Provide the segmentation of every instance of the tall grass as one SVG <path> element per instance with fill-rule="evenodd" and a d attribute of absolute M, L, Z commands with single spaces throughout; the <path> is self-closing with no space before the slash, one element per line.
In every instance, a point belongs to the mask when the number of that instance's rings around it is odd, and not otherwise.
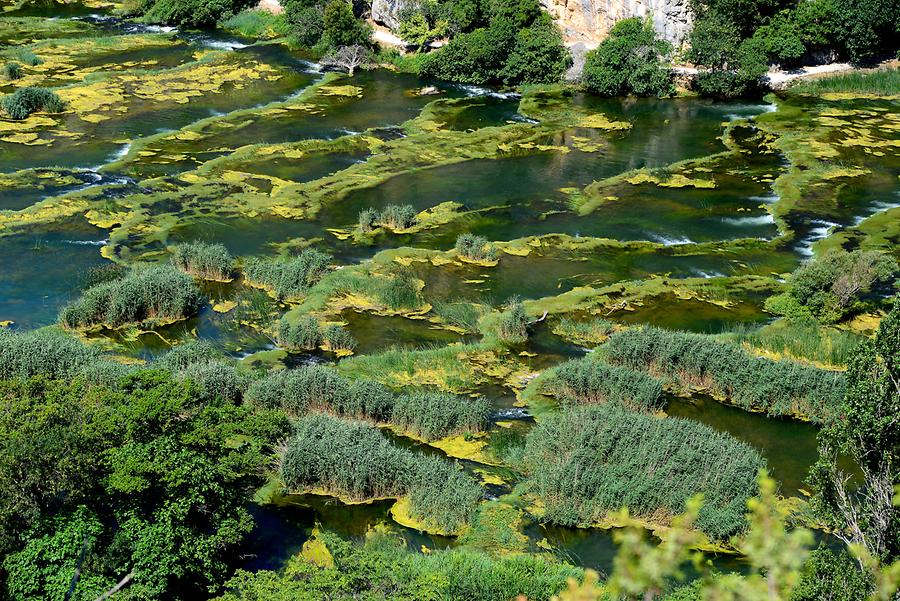
<path fill-rule="evenodd" d="M 492 337 L 503 344 L 519 344 L 528 340 L 528 327 L 531 321 L 525 310 L 524 305 L 518 297 L 512 297 L 502 306 L 500 312 L 487 315 L 480 323 L 480 328 L 485 337 Z"/>
<path fill-rule="evenodd" d="M 665 403 L 661 382 L 648 374 L 625 367 L 608 365 L 591 357 L 567 361 L 552 369 L 548 374 L 547 389 L 565 406 L 596 404 L 617 404 L 636 411 L 656 411 L 662 409 Z"/>
<path fill-rule="evenodd" d="M 294 437 L 289 441 L 282 460 L 281 474 L 286 487 L 295 490 L 318 488 L 356 500 L 409 495 L 413 516 L 445 530 L 455 531 L 465 524 L 483 495 L 480 487 L 456 466 L 436 457 L 428 457 L 394 445 L 374 426 L 363 422 L 344 421 L 315 413 L 296 422 Z"/>
<path fill-rule="evenodd" d="M 894 68 L 885 68 L 871 71 L 853 71 L 819 78 L 800 80 L 790 87 L 791 92 L 815 95 L 825 93 L 864 93 L 889 96 L 900 94 L 900 69 Z"/>
<path fill-rule="evenodd" d="M 42 64 L 44 61 L 31 50 L 27 48 L 17 48 L 12 52 L 12 56 L 24 64 L 31 66 L 36 66 Z"/>
<path fill-rule="evenodd" d="M 22 69 L 20 64 L 15 62 L 9 62 L 3 65 L 3 74 L 6 79 L 10 81 L 20 79 L 22 76 Z"/>
<path fill-rule="evenodd" d="M 814 319 L 792 319 L 779 321 L 771 325 L 758 328 L 743 324 L 736 326 L 721 336 L 725 339 L 747 344 L 752 347 L 834 366 L 846 366 L 855 349 L 864 338 L 849 331 L 821 326 Z"/>
<path fill-rule="evenodd" d="M 312 316 L 304 316 L 294 321 L 283 318 L 279 321 L 278 336 L 278 343 L 280 346 L 296 350 L 313 350 L 317 348 L 321 342 L 322 337 L 321 326 L 319 320 Z"/>
<path fill-rule="evenodd" d="M 248 259 L 244 266 L 244 272 L 248 280 L 271 289 L 279 299 L 289 299 L 301 297 L 310 287 L 314 285 L 329 271 L 329 267 L 332 257 L 314 249 L 305 249 L 298 255 L 288 259 L 270 259 L 254 258 Z"/>
<path fill-rule="evenodd" d="M 458 255 L 470 260 L 477 261 L 495 261 L 499 256 L 499 250 L 484 237 L 466 233 L 458 235 L 455 245 L 455 249 Z"/>
<path fill-rule="evenodd" d="M 418 436 L 430 440 L 461 433 L 482 431 L 486 426 L 490 405 L 483 397 L 475 399 L 436 392 L 420 391 L 398 395 L 379 383 L 365 379 L 351 379 L 326 366 L 312 365 L 294 369 L 277 371 L 253 383 L 247 391 L 247 398 L 258 405 L 268 408 L 281 408 L 292 416 L 301 416 L 311 412 L 327 412 L 335 415 L 381 422 L 390 422 Z"/>
<path fill-rule="evenodd" d="M 224 21 L 221 26 L 225 29 L 246 37 L 259 39 L 264 38 L 270 38 L 290 34 L 290 28 L 282 15 L 277 15 L 265 10 L 245 10 Z"/>
<path fill-rule="evenodd" d="M 413 206 L 409 205 L 388 205 L 380 213 L 378 219 L 378 224 L 394 230 L 405 229 L 415 225 L 417 212 Z"/>
<path fill-rule="evenodd" d="M 757 493 L 757 473 L 766 463 L 752 447 L 730 436 L 693 421 L 679 418 L 663 418 L 628 411 L 613 404 L 570 409 L 541 421 L 528 435 L 524 454 L 528 477 L 527 486 L 545 503 L 547 520 L 565 525 L 590 524 L 604 519 L 608 513 L 627 506 L 632 515 L 658 523 L 666 523 L 669 518 L 683 511 L 687 500 L 698 493 L 704 494 L 704 504 L 695 526 L 715 540 L 723 540 L 745 529 L 746 501 Z"/>
<path fill-rule="evenodd" d="M 175 246 L 172 251 L 171 262 L 175 267 L 199 278 L 222 281 L 231 279 L 234 274 L 234 261 L 224 244 L 210 244 L 197 241 Z"/>
<path fill-rule="evenodd" d="M 101 360 L 99 351 L 64 333 L 52 330 L 41 330 L 24 333 L 13 332 L 5 328 L 0 328 L 0 379 L 25 378 L 41 375 L 56 379 L 69 379 L 84 369 Z"/>
<path fill-rule="evenodd" d="M 205 302 L 191 277 L 168 265 L 136 266 L 123 278 L 92 286 L 76 301 L 63 309 L 60 315 L 60 323 L 69 328 L 78 328 L 102 325 L 115 328 L 130 324 L 153 323 L 182 319 L 196 314 Z"/>
<path fill-rule="evenodd" d="M 836 414 L 844 395 L 845 379 L 843 374 L 819 369 L 788 360 L 775 361 L 754 356 L 736 344 L 719 342 L 709 336 L 664 330 L 653 327 L 638 328 L 615 333 L 605 346 L 605 357 L 612 363 L 665 377 L 675 384 L 687 388 L 700 388 L 749 410 L 764 411 L 772 415 L 802 416 L 818 422 L 825 422 Z"/>
<path fill-rule="evenodd" d="M 565 338 L 586 346 L 592 346 L 600 343 L 606 340 L 615 328 L 615 324 L 608 320 L 601 318 L 595 318 L 583 321 L 578 321 L 567 318 L 562 318 L 553 328 L 553 332 Z"/>
<path fill-rule="evenodd" d="M 469 333 L 477 333 L 479 330 L 479 320 L 488 312 L 484 306 L 463 301 L 451 302 L 442 302 L 436 301 L 433 306 L 433 311 L 444 323 L 461 329 Z"/>
<path fill-rule="evenodd" d="M 388 308 L 395 310 L 414 310 L 419 308 L 423 302 L 420 290 L 420 282 L 410 269 L 402 268 L 394 271 L 379 282 L 374 292 L 378 300 Z"/>

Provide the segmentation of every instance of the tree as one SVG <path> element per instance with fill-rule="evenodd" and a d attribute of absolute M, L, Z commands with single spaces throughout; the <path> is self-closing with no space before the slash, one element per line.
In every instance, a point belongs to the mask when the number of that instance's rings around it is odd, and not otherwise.
<path fill-rule="evenodd" d="M 498 76 L 508 85 L 536 83 L 553 83 L 561 80 L 566 70 L 571 65 L 572 59 L 563 42 L 562 34 L 547 14 L 543 14 L 528 27 L 523 29 L 517 33 L 514 47 Z"/>
<path fill-rule="evenodd" d="M 738 30 L 734 25 L 718 17 L 708 17 L 696 22 L 690 36 L 690 50 L 687 58 L 698 66 L 697 88 L 702 95 L 717 98 L 732 98 L 748 95 L 759 90 L 762 80 L 768 68 L 765 52 L 758 39 L 742 39 Z"/>
<path fill-rule="evenodd" d="M 336 51 L 328 55 L 321 60 L 321 65 L 336 67 L 347 71 L 351 77 L 354 73 L 356 68 L 369 65 L 371 57 L 371 52 L 366 48 L 360 45 L 355 45 L 351 46 L 342 46 Z"/>
<path fill-rule="evenodd" d="M 301 44 L 308 47 L 314 47 L 320 40 L 324 31 L 324 12 L 322 5 L 312 0 L 282 0 L 285 18 Z"/>
<path fill-rule="evenodd" d="M 806 53 L 806 48 L 803 42 L 801 32 L 794 15 L 794 11 L 783 10 L 771 19 L 769 23 L 758 28 L 753 37 L 759 40 L 769 60 L 785 67 L 790 67 L 798 65 L 801 59 Z"/>
<path fill-rule="evenodd" d="M 359 46 L 372 47 L 372 35 L 371 28 L 364 22 L 356 18 L 351 5 L 344 0 L 331 0 L 324 9 L 323 24 L 323 34 L 329 45 L 334 48 L 339 48 L 345 46 Z"/>
<path fill-rule="evenodd" d="M 882 321 L 875 338 L 860 345 L 848 366 L 847 390 L 841 413 L 835 421 L 820 432 L 819 441 L 820 458 L 811 471 L 810 480 L 816 491 L 813 503 L 817 516 L 834 530 L 835 535 L 849 545 L 858 548 L 875 561 L 882 562 L 896 559 L 900 553 L 900 514 L 893 503 L 895 487 L 900 483 L 900 306 L 896 306 Z M 838 459 L 843 456 L 850 456 L 861 471 L 862 479 L 857 490 L 850 489 L 851 477 L 838 466 Z"/>
<path fill-rule="evenodd" d="M 630 18 L 619 21 L 612 29 L 608 38 L 587 54 L 582 81 L 585 87 L 592 92 L 605 96 L 621 96 L 634 94 L 640 96 L 666 96 L 675 93 L 672 72 L 668 64 L 668 59 L 672 52 L 672 44 L 659 38 L 649 19 Z"/>

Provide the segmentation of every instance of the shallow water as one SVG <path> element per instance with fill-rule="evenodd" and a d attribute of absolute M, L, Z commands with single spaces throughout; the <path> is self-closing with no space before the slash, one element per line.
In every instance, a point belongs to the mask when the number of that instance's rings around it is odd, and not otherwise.
<path fill-rule="evenodd" d="M 568 106 L 631 124 L 628 130 L 608 131 L 575 126 L 543 129 L 520 110 L 520 97 L 380 70 L 367 71 L 320 86 L 325 75 L 303 55 L 274 44 L 251 45 L 224 34 L 173 31 L 119 20 L 75 4 L 35 7 L 1 16 L 54 16 L 77 27 L 58 31 L 60 39 L 99 34 L 131 35 L 164 32 L 174 36 L 173 46 L 79 56 L 75 64 L 109 78 L 137 75 L 122 86 L 123 101 L 93 122 L 70 111 L 39 132 L 43 147 L 0 141 L 0 211 L 13 217 L 38 203 L 85 198 L 89 209 L 120 211 L 138 225 L 113 224 L 125 251 L 154 260 L 164 256 L 166 245 L 193 240 L 221 242 L 237 257 L 277 254 L 312 244 L 333 254 L 339 267 L 366 261 L 379 251 L 406 246 L 446 251 L 467 231 L 497 242 L 552 233 L 655 244 L 568 246 L 554 239 L 532 247 L 528 255 L 501 254 L 498 265 L 413 263 L 412 270 L 424 282 L 423 297 L 432 304 L 462 300 L 496 306 L 514 295 L 530 301 L 555 297 L 580 288 L 692 278 L 714 281 L 726 276 L 782 277 L 811 256 L 813 243 L 835 229 L 852 227 L 865 218 L 900 204 L 900 157 L 892 151 L 897 129 L 868 127 L 872 147 L 849 144 L 867 127 L 863 118 L 833 132 L 830 140 L 841 145 L 838 164 L 864 166 L 867 173 L 814 187 L 784 219 L 796 235 L 785 241 L 769 211 L 779 201 L 772 182 L 789 167 L 785 157 L 761 147 L 751 125 L 738 128 L 732 139 L 741 152 L 705 160 L 689 172 L 690 179 L 710 181 L 715 187 L 668 187 L 651 182 L 607 181 L 593 210 L 579 210 L 591 184 L 647 167 L 664 177 L 682 173 L 677 163 L 728 151 L 722 139 L 726 124 L 772 111 L 772 105 L 711 102 L 697 99 L 598 99 L 576 93 Z M 78 295 L 90 269 L 110 263 L 99 254 L 111 232 L 67 216 L 22 229 L 0 230 L 0 319 L 24 330 L 54 324 L 61 307 Z M 347 507 L 330 498 L 278 494 L 269 504 L 252 506 L 258 525 L 246 548 L 244 568 L 277 568 L 300 549 L 315 524 L 359 540 L 371 526 L 389 522 L 389 502 Z M 765 456 L 784 494 L 797 494 L 816 455 L 815 427 L 753 414 L 703 398 L 672 399 L 667 413 L 696 420 L 748 442 Z M 764 294 L 728 289 L 727 306 L 661 292 L 605 316 L 621 324 L 643 324 L 715 334 L 739 324 L 762 324 L 773 318 L 763 311 Z M 269 337 L 207 307 L 196 318 L 127 340 L 113 331 L 98 335 L 121 345 L 121 353 L 150 360 L 192 336 L 209 340 L 235 358 L 275 347 Z M 391 348 L 422 349 L 476 341 L 479 336 L 457 334 L 424 320 L 346 310 L 328 318 L 343 321 L 358 343 L 356 354 L 375 354 Z M 423 123 L 445 136 L 513 125 L 540 131 L 539 145 L 457 162 L 436 156 L 426 143 L 404 156 L 390 142 L 416 135 Z M 407 204 L 421 212 L 448 200 L 462 204 L 461 214 L 435 228 L 399 235 L 382 231 L 363 243 L 342 237 L 355 228 L 360 210 Z M 527 532 L 533 543 L 543 539 L 574 562 L 608 572 L 615 549 L 609 531 L 532 525 Z M 553 334 L 547 321 L 533 327 L 529 342 L 510 349 L 522 370 L 534 373 L 587 352 Z M 231 82 L 180 100 L 171 94 L 180 85 L 164 78 L 169 71 L 190 74 L 208 61 L 228 69 L 272 67 L 272 77 Z M 534 421 L 518 406 L 510 384 L 497 377 L 475 390 L 493 401 L 493 421 L 513 420 L 524 430 Z M 287 194 L 287 201 L 310 210 L 308 219 L 277 218 L 264 210 L 277 185 L 306 185 Z M 394 526 L 412 549 L 445 547 L 452 542 Z M 355 186 L 312 198 L 317 182 L 346 175 Z M 249 152 L 246 146 L 306 143 L 305 151 L 289 154 Z M 212 302 L 236 298 L 241 285 L 203 285 Z M 840 103 L 843 108 L 898 112 L 896 101 Z M 155 61 L 153 76 L 117 68 L 119 62 Z M 288 356 L 287 366 L 336 358 L 315 353 Z M 382 178 L 364 170 L 375 157 L 395 168 Z M 167 81 L 152 93 L 136 94 L 138 84 Z M 237 209 L 233 199 L 253 195 L 252 210 Z M 424 452 L 437 452 L 396 436 L 396 442 Z M 210 185 L 197 192 L 187 186 L 191 176 Z M 46 83 L 80 86 L 57 74 Z M 740 569 L 740 564 L 723 558 L 721 569 Z M 158 230 L 148 226 L 167 219 L 175 225 Z M 27 43 L 6 32 L 0 42 Z M 421 88 L 435 85 L 438 95 L 420 95 Z M 797 100 L 811 114 L 823 107 Z"/>

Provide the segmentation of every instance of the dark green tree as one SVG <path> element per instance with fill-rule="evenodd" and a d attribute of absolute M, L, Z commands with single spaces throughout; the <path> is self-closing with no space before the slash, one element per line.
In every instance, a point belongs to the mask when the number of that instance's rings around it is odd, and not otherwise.
<path fill-rule="evenodd" d="M 666 96 L 674 93 L 673 75 L 667 61 L 673 50 L 670 43 L 658 37 L 649 19 L 630 18 L 617 22 L 610 32 L 609 37 L 587 55 L 582 80 L 585 87 L 592 92 L 605 96 L 637 95 L 642 96 Z"/>
<path fill-rule="evenodd" d="M 819 434 L 820 458 L 811 471 L 810 480 L 816 491 L 812 506 L 820 520 L 834 530 L 835 535 L 848 544 L 858 545 L 877 561 L 893 561 L 900 551 L 900 510 L 893 503 L 896 486 L 900 485 L 900 306 L 896 306 L 882 321 L 875 338 L 860 345 L 849 364 L 847 391 L 840 415 Z M 851 476 L 839 468 L 839 457 L 851 457 L 863 476 L 856 487 L 852 488 Z"/>
<path fill-rule="evenodd" d="M 500 78 L 507 84 L 551 83 L 560 81 L 571 63 L 571 57 L 563 43 L 562 34 L 547 14 L 542 14 L 530 26 L 520 30 L 516 36 L 514 47 L 499 74 Z"/>
<path fill-rule="evenodd" d="M 768 60 L 784 67 L 793 67 L 799 65 L 801 59 L 806 53 L 806 49 L 801 31 L 793 11 L 784 10 L 772 18 L 767 24 L 762 26 L 755 32 L 753 37 L 759 41 L 767 56 Z"/>
<path fill-rule="evenodd" d="M 368 25 L 354 15 L 352 6 L 344 0 L 332 0 L 325 6 L 323 20 L 323 35 L 328 44 L 334 48 L 358 45 L 366 47 L 372 47 L 372 32 Z"/>
<path fill-rule="evenodd" d="M 752 94 L 758 91 L 768 67 L 765 52 L 759 40 L 753 39 L 742 39 L 739 31 L 736 26 L 718 17 L 709 17 L 698 20 L 691 33 L 688 59 L 698 66 L 697 88 L 702 95 L 717 98 L 732 98 Z"/>

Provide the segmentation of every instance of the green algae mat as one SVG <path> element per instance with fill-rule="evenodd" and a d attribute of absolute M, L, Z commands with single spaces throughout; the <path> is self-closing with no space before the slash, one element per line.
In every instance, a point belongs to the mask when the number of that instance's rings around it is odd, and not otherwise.
<path fill-rule="evenodd" d="M 394 388 L 425 385 L 461 394 L 484 395 L 494 404 L 492 432 L 480 438 L 424 442 L 397 435 L 405 444 L 461 459 L 496 494 L 509 493 L 509 475 L 490 449 L 496 431 L 523 432 L 549 407 L 529 385 L 545 371 L 600 344 L 611 331 L 647 324 L 712 335 L 769 324 L 764 301 L 783 290 L 785 277 L 810 257 L 829 248 L 886 250 L 900 256 L 900 100 L 884 98 L 773 96 L 758 103 L 719 103 L 698 99 L 598 99 L 558 87 L 532 88 L 518 95 L 427 80 L 382 69 L 347 76 L 322 72 L 309 58 L 280 44 L 150 27 L 118 20 L 101 4 L 63 18 L 9 13 L 0 17 L 1 60 L 33 54 L 41 59 L 15 81 L 0 81 L 0 93 L 31 85 L 53 88 L 66 104 L 62 112 L 0 119 L 0 327 L 28 330 L 55 325 L 61 308 L 77 298 L 100 270 L 169 260 L 173 245 L 188 242 L 222 243 L 237 260 L 238 275 L 228 282 L 200 282 L 207 303 L 196 317 L 153 328 L 95 328 L 77 335 L 128 361 L 148 361 L 187 339 L 206 339 L 252 370 L 332 361 L 343 374 L 372 378 Z M 815 427 L 798 421 L 769 419 L 699 396 L 671 400 L 667 413 L 696 420 L 744 439 L 763 453 L 787 495 L 796 495 L 815 456 Z M 273 521 L 290 536 L 289 513 L 300 506 L 338 531 L 355 535 L 390 518 L 391 502 L 339 507 L 311 494 L 269 498 Z M 287 258 L 311 247 L 330 255 L 331 271 L 299 295 L 285 297 L 239 273 L 254 258 Z M 343 328 L 356 340 L 351 356 L 324 348 L 299 352 L 277 346 L 279 323 L 295 323 L 309 316 Z M 602 529 L 534 528 L 527 535 L 596 568 L 612 545 Z M 499 320 L 512 299 L 519 299 L 532 325 L 525 341 L 499 343 Z M 465 233 L 481 237 L 491 252 L 475 258 L 456 251 L 456 241 Z M 413 523 L 406 535 L 414 545 L 446 545 L 447 538 L 419 534 Z M 402 283 L 406 301 L 391 297 Z"/>

